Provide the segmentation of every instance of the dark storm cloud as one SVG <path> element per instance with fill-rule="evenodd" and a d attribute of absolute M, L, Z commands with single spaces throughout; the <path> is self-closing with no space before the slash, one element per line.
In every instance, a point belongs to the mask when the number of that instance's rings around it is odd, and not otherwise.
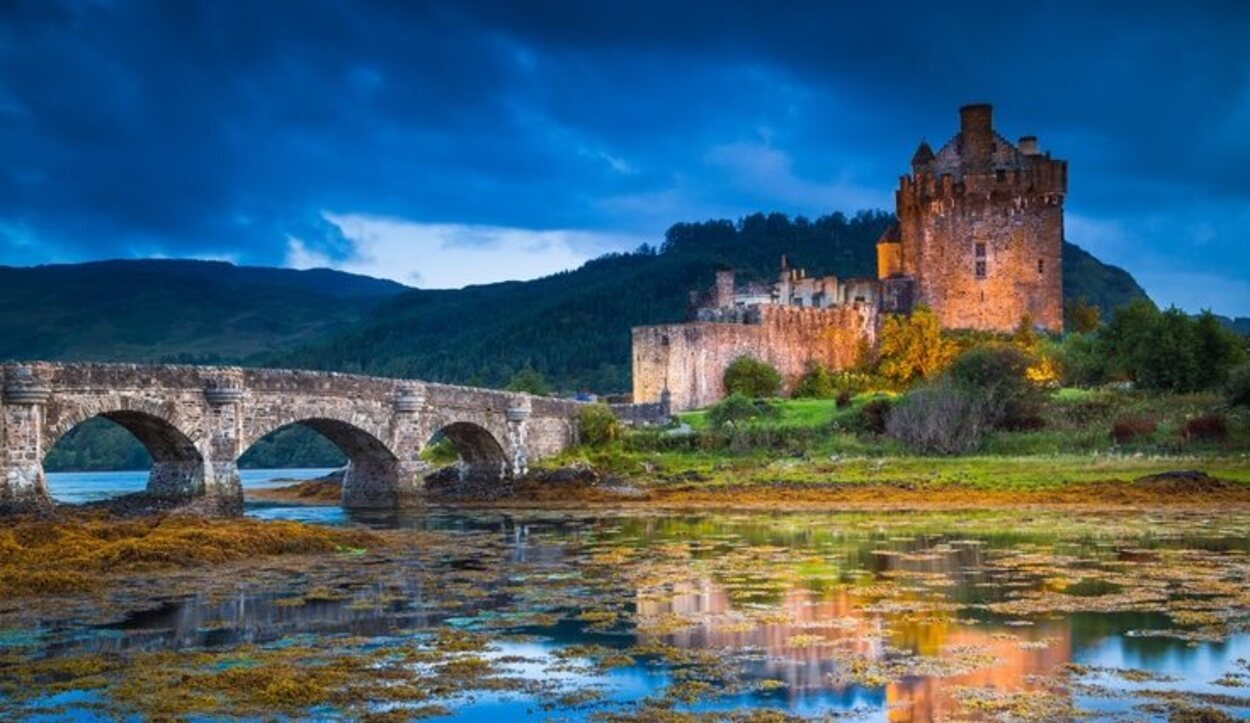
<path fill-rule="evenodd" d="M 488 243 L 496 233 L 454 233 L 455 225 L 509 229 L 582 229 L 570 242 L 584 255 L 659 233 L 672 221 L 773 209 L 810 214 L 890 204 L 892 186 L 921 136 L 939 144 L 955 132 L 957 105 L 972 100 L 991 100 L 1004 135 L 1039 134 L 1045 147 L 1072 161 L 1069 237 L 1139 273 L 1161 300 L 1202 305 L 1189 291 L 1214 278 L 1229 296 L 1243 290 L 1250 230 L 1250 140 L 1250 13 L 1244 3 L 851 4 L 495 2 L 418 3 L 276 2 L 0 2 L 0 263 L 159 254 L 231 257 L 256 264 L 288 261 L 294 238 L 310 258 L 343 263 L 362 250 L 330 220 L 347 214 L 440 225 L 439 243 Z M 1209 298 L 1215 308 L 1250 314 L 1250 301 Z"/>

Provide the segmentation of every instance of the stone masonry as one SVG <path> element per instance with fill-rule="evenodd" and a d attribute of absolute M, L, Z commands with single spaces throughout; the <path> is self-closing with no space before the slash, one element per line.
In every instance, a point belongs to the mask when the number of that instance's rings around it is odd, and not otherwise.
<path fill-rule="evenodd" d="M 237 513 L 243 506 L 236 461 L 253 443 L 281 427 L 298 423 L 313 428 L 341 448 L 349 460 L 343 487 L 343 504 L 350 507 L 385 508 L 412 504 L 420 499 L 426 466 L 419 453 L 440 431 L 460 453 L 459 473 L 464 480 L 499 480 L 525 474 L 529 461 L 552 455 L 576 443 L 579 403 L 524 394 L 404 380 L 318 372 L 162 365 L 37 363 L 4 366 L 0 413 L 0 512 L 51 507 L 41 461 L 57 440 L 80 422 L 98 416 L 112 420 L 134 434 L 154 458 L 147 491 L 155 497 L 192 501 L 221 513 Z"/>

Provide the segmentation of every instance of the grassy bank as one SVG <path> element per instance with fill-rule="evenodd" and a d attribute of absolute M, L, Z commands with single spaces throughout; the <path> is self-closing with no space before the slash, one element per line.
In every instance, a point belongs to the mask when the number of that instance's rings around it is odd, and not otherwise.
<path fill-rule="evenodd" d="M 606 447 L 577 449 L 545 464 L 554 466 L 584 464 L 604 475 L 619 477 L 648 490 L 722 491 L 738 487 L 776 486 L 813 487 L 883 486 L 940 491 L 955 487 L 979 491 L 1050 492 L 1072 485 L 1130 481 L 1173 470 L 1197 469 L 1222 480 L 1250 484 L 1250 423 L 1244 410 L 1226 409 L 1217 395 L 1153 395 L 1116 391 L 1063 390 L 1048 395 L 1033 429 L 989 432 L 976 454 L 955 456 L 924 456 L 911 453 L 898 442 L 865 428 L 864 408 L 875 400 L 892 398 L 882 394 L 862 394 L 841 405 L 833 400 L 773 400 L 771 417 L 720 428 L 711 427 L 706 410 L 681 414 L 681 429 L 628 431 L 620 440 Z M 1226 422 L 1227 432 L 1220 440 L 1185 434 L 1189 419 L 1218 414 Z M 1138 433 L 1117 439 L 1112 432 L 1126 420 L 1149 420 Z"/>

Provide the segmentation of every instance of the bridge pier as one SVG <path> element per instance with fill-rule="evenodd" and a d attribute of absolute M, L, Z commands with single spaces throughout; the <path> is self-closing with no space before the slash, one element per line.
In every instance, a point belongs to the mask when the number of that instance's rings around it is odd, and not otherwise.
<path fill-rule="evenodd" d="M 50 388 L 32 374 L 28 368 L 19 367 L 6 378 L 0 397 L 2 404 L 0 462 L 3 466 L 4 475 L 0 485 L 0 513 L 38 512 L 51 509 L 53 505 L 48 495 L 42 462 L 44 455 L 42 433 L 46 403 L 51 393 Z"/>

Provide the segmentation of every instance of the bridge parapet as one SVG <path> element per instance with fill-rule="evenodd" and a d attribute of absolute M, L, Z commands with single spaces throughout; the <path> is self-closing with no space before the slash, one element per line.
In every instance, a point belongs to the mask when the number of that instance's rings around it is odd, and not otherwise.
<path fill-rule="evenodd" d="M 341 448 L 349 460 L 344 482 L 344 504 L 359 507 L 388 507 L 410 504 L 420 499 L 423 473 L 428 471 L 419 454 L 440 433 L 457 447 L 465 476 L 504 478 L 525 473 L 530 461 L 557 453 L 577 442 L 576 418 L 581 403 L 503 391 L 342 373 L 215 366 L 35 362 L 3 365 L 3 393 L 0 397 L 0 510 L 40 508 L 50 506 L 41 460 L 59 439 L 84 420 L 99 416 L 120 424 L 136 436 L 154 458 L 147 493 L 173 499 L 209 499 L 223 512 L 241 511 L 242 495 L 236 461 L 254 442 L 284 426 L 300 424 L 313 428 Z"/>

